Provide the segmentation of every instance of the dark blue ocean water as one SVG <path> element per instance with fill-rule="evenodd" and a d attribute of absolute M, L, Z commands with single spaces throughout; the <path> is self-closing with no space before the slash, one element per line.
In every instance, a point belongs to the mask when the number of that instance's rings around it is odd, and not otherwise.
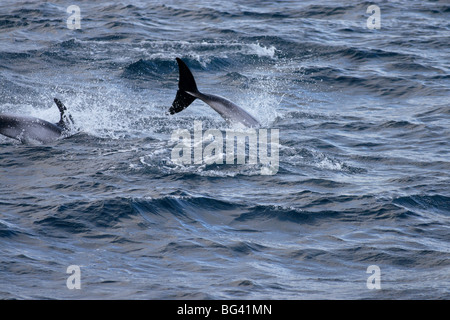
<path fill-rule="evenodd" d="M 163 1 L 0 1 L 0 112 L 28 115 L 56 122 L 60 117 L 52 101 L 56 96 L 68 106 L 79 130 L 75 135 L 47 145 L 25 144 L 0 136 L 0 298 L 31 299 L 450 299 L 450 92 L 450 6 L 448 1 Z M 202 121 L 203 129 L 228 129 L 222 118 L 200 100 L 178 115 L 166 115 L 177 91 L 178 73 L 175 58 L 180 56 L 191 67 L 201 91 L 222 95 L 243 107 L 269 129 L 279 129 L 279 171 L 274 175 L 261 175 L 259 166 L 248 164 L 178 165 L 171 160 L 172 133 L 181 127 L 193 131 L 194 120 Z M 366 8 L 374 3 L 380 7 L 380 29 L 368 29 Z M 67 289 L 69 265 L 80 266 L 81 289 Z M 80 30 L 70 30 L 67 25 L 69 5 L 80 6 Z M 379 266 L 381 289 L 368 289 L 368 266 Z"/>

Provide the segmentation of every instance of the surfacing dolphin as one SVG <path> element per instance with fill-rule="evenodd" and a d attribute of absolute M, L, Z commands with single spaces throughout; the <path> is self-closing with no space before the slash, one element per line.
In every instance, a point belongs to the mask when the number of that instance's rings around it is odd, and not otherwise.
<path fill-rule="evenodd" d="M 60 112 L 60 120 L 58 123 L 54 124 L 41 119 L 27 116 L 12 115 L 6 114 L 0 114 L 0 134 L 20 141 L 24 143 L 31 142 L 49 143 L 63 137 L 67 136 L 73 127 L 74 122 L 71 115 L 67 113 L 67 109 L 61 101 L 55 98 L 54 100 Z"/>
<path fill-rule="evenodd" d="M 261 125 L 259 123 L 254 117 L 232 102 L 222 97 L 210 94 L 203 94 L 198 89 L 194 78 L 191 72 L 185 63 L 180 58 L 176 58 L 179 69 L 179 82 L 178 84 L 179 88 L 171 107 L 169 110 L 170 114 L 178 113 L 188 107 L 194 100 L 198 98 L 210 106 L 224 118 L 228 122 L 237 122 L 241 123 L 247 127 L 257 127 Z"/>

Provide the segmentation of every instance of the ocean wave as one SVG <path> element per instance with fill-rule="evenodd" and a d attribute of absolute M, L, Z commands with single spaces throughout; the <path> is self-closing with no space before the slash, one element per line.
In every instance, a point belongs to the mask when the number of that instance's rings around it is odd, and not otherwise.
<path fill-rule="evenodd" d="M 19 230 L 13 225 L 12 224 L 5 221 L 0 220 L 0 238 L 9 238 L 11 237 L 20 235 L 22 232 Z"/>
<path fill-rule="evenodd" d="M 434 213 L 441 214 L 446 216 L 450 216 L 450 197 L 445 196 L 437 194 L 435 195 L 413 195 L 395 198 L 393 202 L 396 204 L 415 212 L 431 214 Z"/>
<path fill-rule="evenodd" d="M 47 214 L 39 218 L 35 219 L 34 223 L 41 228 L 44 233 L 53 232 L 49 230 L 57 230 L 61 232 L 72 234 L 84 234 L 88 235 L 92 233 L 96 234 L 104 228 L 111 229 L 120 228 L 120 221 L 136 214 L 130 203 L 130 200 L 125 198 L 115 198 L 113 199 L 90 201 L 89 202 L 83 201 L 71 202 L 59 205 Z"/>
<path fill-rule="evenodd" d="M 191 42 L 185 41 L 164 41 L 157 40 L 153 41 L 140 41 L 140 50 L 144 57 L 137 62 L 134 62 L 125 68 L 126 71 L 136 72 L 138 66 L 142 68 L 141 72 L 146 72 L 149 66 L 152 66 L 152 71 L 160 70 L 163 73 L 168 70 L 168 64 L 176 67 L 175 58 L 180 57 L 184 59 L 191 69 L 196 70 L 223 71 L 227 70 L 231 65 L 235 71 L 240 66 L 258 63 L 262 63 L 262 59 L 276 59 L 276 55 L 277 49 L 271 45 L 267 47 L 257 42 L 252 43 L 231 41 L 232 42 L 212 41 L 203 41 L 199 42 L 195 41 Z"/>
<path fill-rule="evenodd" d="M 125 67 L 123 71 L 122 76 L 129 78 L 144 77 L 148 77 L 152 79 L 162 79 L 168 75 L 176 72 L 176 67 L 173 61 L 161 60 L 146 60 L 140 59 L 140 60 Z"/>
<path fill-rule="evenodd" d="M 248 222 L 254 225 L 255 231 L 259 228 L 279 228 L 274 223 L 316 224 L 327 223 L 332 221 L 353 223 L 372 220 L 395 220 L 406 218 L 413 213 L 407 209 L 414 210 L 410 207 L 417 204 L 419 200 L 413 197 L 414 202 L 409 198 L 401 198 L 394 200 L 395 204 L 385 203 L 371 196 L 324 196 L 300 205 L 288 206 L 269 204 L 264 205 L 260 204 L 254 205 L 243 202 L 236 202 L 208 197 L 192 196 L 182 192 L 166 196 L 154 198 L 129 198 L 117 197 L 91 201 L 78 201 L 61 204 L 45 214 L 35 216 L 33 224 L 46 234 L 52 234 L 53 230 L 67 234 L 83 234 L 87 236 L 94 234 L 111 234 L 117 229 L 123 228 L 130 224 L 134 224 L 133 228 L 147 228 L 152 225 L 170 221 L 177 223 L 180 218 L 185 223 L 206 223 L 212 227 L 216 224 L 233 226 L 235 228 L 248 228 Z M 447 210 L 441 205 L 449 200 L 444 197 L 422 198 L 419 206 L 430 205 L 436 210 Z M 2 223 L 1 227 L 4 236 L 12 236 L 17 232 L 9 225 Z M 318 185 L 316 181 L 309 181 L 313 185 Z M 305 202 L 311 195 L 305 194 Z M 329 208 L 329 204 L 333 204 L 333 208 Z"/>

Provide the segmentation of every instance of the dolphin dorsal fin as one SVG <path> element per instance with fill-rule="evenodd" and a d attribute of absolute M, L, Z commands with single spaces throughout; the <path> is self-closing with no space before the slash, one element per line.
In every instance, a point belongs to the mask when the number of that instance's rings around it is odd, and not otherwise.
<path fill-rule="evenodd" d="M 58 124 L 60 126 L 66 129 L 69 129 L 72 124 L 74 124 L 74 122 L 71 115 L 69 114 L 65 114 L 67 110 L 66 106 L 58 99 L 54 97 L 54 101 L 58 108 L 60 112 L 60 120 Z"/>

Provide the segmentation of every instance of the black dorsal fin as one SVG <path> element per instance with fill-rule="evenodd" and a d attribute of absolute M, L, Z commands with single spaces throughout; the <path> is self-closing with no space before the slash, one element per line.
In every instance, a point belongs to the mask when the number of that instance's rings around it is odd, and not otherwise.
<path fill-rule="evenodd" d="M 64 114 L 66 110 L 67 112 L 67 108 L 65 106 L 59 99 L 55 98 L 54 97 L 54 101 L 57 106 L 59 110 L 61 115 L 61 120 L 63 116 Z"/>
<path fill-rule="evenodd" d="M 70 127 L 74 122 L 71 115 L 69 114 L 65 114 L 67 110 L 66 106 L 58 99 L 54 97 L 54 101 L 58 108 L 60 112 L 60 120 L 58 124 L 61 128 L 62 127 L 66 129 L 69 129 Z"/>

